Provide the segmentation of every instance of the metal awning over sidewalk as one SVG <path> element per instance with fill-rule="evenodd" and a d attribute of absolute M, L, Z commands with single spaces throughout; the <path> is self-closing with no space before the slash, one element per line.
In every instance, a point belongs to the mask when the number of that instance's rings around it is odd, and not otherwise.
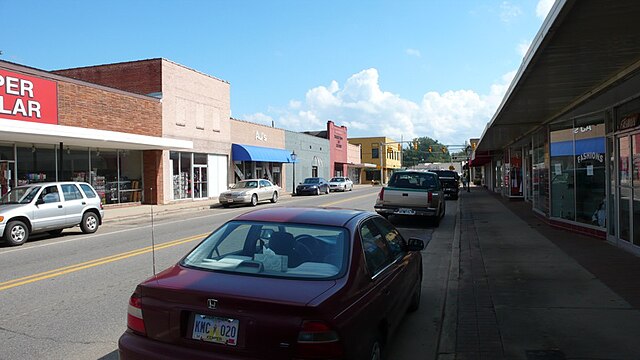
<path fill-rule="evenodd" d="M 640 69 L 640 33 L 637 29 L 640 10 L 637 0 L 600 1 L 596 0 L 557 0 L 531 45 L 499 108 L 485 129 L 476 150 L 485 151 L 502 149 L 516 142 L 537 129 L 612 88 Z"/>

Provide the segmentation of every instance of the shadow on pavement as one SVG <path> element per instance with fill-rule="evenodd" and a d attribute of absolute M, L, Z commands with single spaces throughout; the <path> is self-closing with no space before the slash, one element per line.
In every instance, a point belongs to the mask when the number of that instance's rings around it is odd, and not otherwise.
<path fill-rule="evenodd" d="M 118 350 L 114 350 L 113 352 L 107 354 L 102 357 L 98 358 L 98 360 L 117 360 L 119 359 Z"/>

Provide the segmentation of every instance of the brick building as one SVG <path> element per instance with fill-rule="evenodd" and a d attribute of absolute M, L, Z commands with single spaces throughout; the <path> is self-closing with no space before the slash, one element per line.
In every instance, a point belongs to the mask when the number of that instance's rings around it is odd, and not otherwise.
<path fill-rule="evenodd" d="M 192 147 L 185 151 L 184 147 L 166 147 L 155 152 L 158 181 L 156 202 L 161 203 L 182 200 L 190 200 L 214 197 L 226 189 L 229 183 L 233 181 L 233 175 L 229 171 L 231 147 L 230 108 L 230 83 L 183 66 L 165 59 L 158 58 L 143 60 L 53 71 L 53 73 L 98 84 L 141 95 L 158 102 L 160 110 L 154 123 L 156 135 L 167 140 L 175 139 L 192 142 Z"/>
<path fill-rule="evenodd" d="M 193 149 L 193 141 L 164 135 L 162 119 L 163 105 L 159 99 L 67 77 L 59 74 L 40 70 L 0 60 L 0 192 L 5 193 L 14 186 L 35 182 L 62 180 L 76 180 L 91 182 L 100 193 L 105 203 L 138 202 L 157 203 L 163 201 L 162 193 L 153 193 L 149 190 L 162 188 L 164 180 L 161 171 L 161 155 L 168 149 Z"/>

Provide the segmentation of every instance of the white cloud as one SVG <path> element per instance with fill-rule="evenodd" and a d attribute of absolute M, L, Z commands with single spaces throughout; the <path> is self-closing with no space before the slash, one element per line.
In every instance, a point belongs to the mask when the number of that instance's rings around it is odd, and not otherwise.
<path fill-rule="evenodd" d="M 410 56 L 414 56 L 419 58 L 421 57 L 421 53 L 420 51 L 416 49 L 409 48 L 405 50 L 405 53 Z"/>
<path fill-rule="evenodd" d="M 502 22 L 508 23 L 510 22 L 522 14 L 522 11 L 518 6 L 514 5 L 507 1 L 504 1 L 500 6 L 500 18 Z"/>
<path fill-rule="evenodd" d="M 525 56 L 531 45 L 531 41 L 530 40 L 528 41 L 524 41 L 518 44 L 516 49 L 519 55 L 523 58 Z"/>
<path fill-rule="evenodd" d="M 536 8 L 536 14 L 538 17 L 543 19 L 547 16 L 555 1 L 556 0 L 539 0 L 537 5 Z"/>
<path fill-rule="evenodd" d="M 349 137 L 377 136 L 387 136 L 396 140 L 427 136 L 446 144 L 463 144 L 465 140 L 481 135 L 487 122 L 491 119 L 515 74 L 515 70 L 505 75 L 489 88 L 489 94 L 480 94 L 470 90 L 453 90 L 442 93 L 434 92 L 427 92 L 419 103 L 404 99 L 398 95 L 381 89 L 379 83 L 379 73 L 374 67 L 359 72 L 348 78 L 342 88 L 335 79 L 327 86 L 318 86 L 307 91 L 303 101 L 293 100 L 283 108 L 272 107 L 267 112 L 244 116 L 244 119 L 271 125 L 271 120 L 275 120 L 276 126 L 294 131 L 320 130 L 325 128 L 327 120 L 332 120 L 338 125 L 347 125 Z"/>

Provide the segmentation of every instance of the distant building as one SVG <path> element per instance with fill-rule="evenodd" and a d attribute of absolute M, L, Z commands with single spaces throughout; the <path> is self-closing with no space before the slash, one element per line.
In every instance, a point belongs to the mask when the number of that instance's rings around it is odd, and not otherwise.
<path fill-rule="evenodd" d="M 360 138 L 348 138 L 350 144 L 360 146 L 361 154 L 361 160 L 363 164 L 375 164 L 376 168 L 368 167 L 362 167 L 360 173 L 360 179 L 361 183 L 373 183 L 378 182 L 386 183 L 393 172 L 401 168 L 401 158 L 400 143 L 392 139 L 385 137 L 364 137 Z"/>

